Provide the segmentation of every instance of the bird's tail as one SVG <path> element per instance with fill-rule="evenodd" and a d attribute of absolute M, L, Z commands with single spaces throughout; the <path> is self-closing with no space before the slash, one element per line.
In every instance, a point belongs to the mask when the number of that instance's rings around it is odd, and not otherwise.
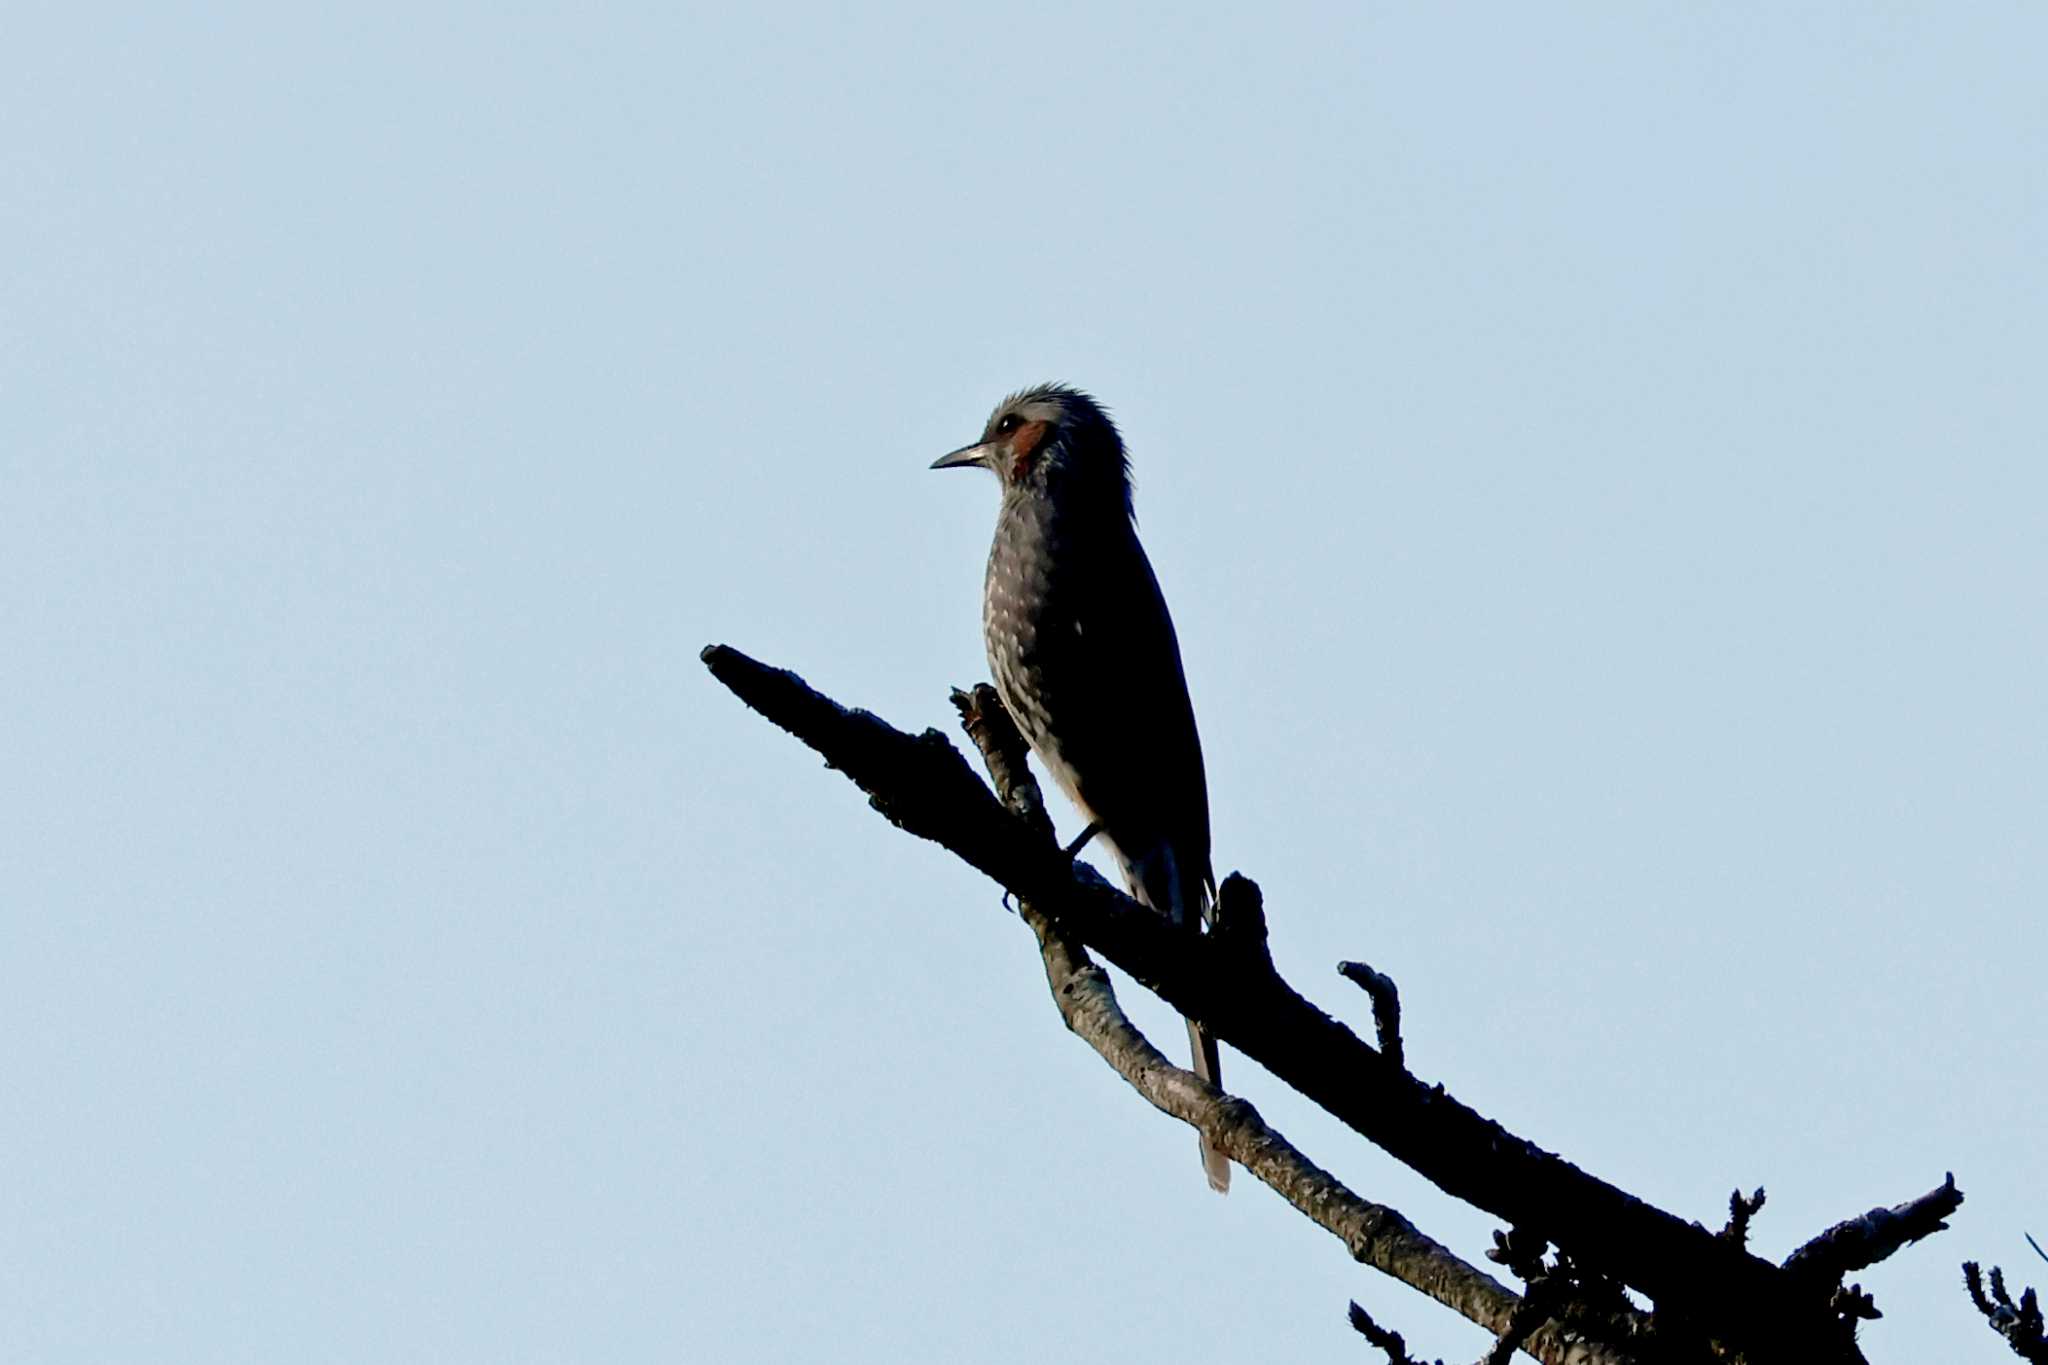
<path fill-rule="evenodd" d="M 1220 1088 L 1220 1057 L 1217 1043 L 1202 1026 L 1193 1020 L 1186 1020 L 1193 1060 L 1192 1069 L 1197 1076 Z M 1201 1161 L 1210 1187 L 1218 1193 L 1227 1193 L 1230 1181 L 1230 1164 L 1228 1158 L 1211 1143 L 1206 1133 L 1198 1133 Z"/>
<path fill-rule="evenodd" d="M 1207 867 L 1182 866 L 1171 842 L 1162 842 L 1136 859 L 1112 843 L 1133 897 L 1193 933 L 1210 917 L 1214 899 L 1212 880 Z M 1220 1060 L 1217 1042 L 1196 1020 L 1185 1020 L 1193 1054 L 1192 1071 L 1204 1080 L 1220 1088 Z M 1202 1164 L 1210 1187 L 1219 1193 L 1227 1193 L 1230 1179 L 1230 1160 L 1210 1142 L 1205 1133 L 1198 1133 Z"/>

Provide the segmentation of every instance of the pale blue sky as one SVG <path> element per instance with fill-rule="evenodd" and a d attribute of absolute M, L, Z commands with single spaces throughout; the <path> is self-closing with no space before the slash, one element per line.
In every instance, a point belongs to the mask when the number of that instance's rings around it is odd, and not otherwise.
<path fill-rule="evenodd" d="M 1969 1198 L 1952 1231 L 1863 1277 L 1888 1315 L 1864 1333 L 1873 1362 L 2004 1359 L 1959 1290 L 1964 1257 L 2027 1265 L 2022 1228 L 2048 1229 L 2041 908 L 2048 886 L 2048 384 L 2048 16 L 2010 5 L 861 7 L 10 7 L 0 58 L 0 769 L 0 1359 L 34 1361 L 1356 1360 L 1343 1302 L 1357 1296 L 1429 1355 L 1476 1356 L 1476 1332 L 1370 1272 L 1252 1182 L 1211 1197 L 1185 1132 L 1152 1114 L 1056 1023 L 1028 939 L 978 875 L 881 824 L 849 787 L 710 683 L 695 652 L 726 640 L 909 727 L 950 723 L 945 689 L 983 675 L 976 603 L 996 495 L 985 479 L 926 473 L 1009 388 L 1057 377 L 1099 393 L 1132 443 L 1142 528 L 1177 617 L 1210 763 L 1217 861 L 1263 882 L 1281 965 L 1332 1008 L 1366 1016 L 1331 964 L 1362 956 L 1403 983 L 1413 1066 L 1516 1129 L 1685 1216 L 1718 1224 L 1731 1186 L 1769 1187 L 1756 1245 L 1777 1256 L 1830 1221 L 1957 1176 Z M 1494 1222 L 1441 1198 L 1235 1059 L 1227 1074 L 1318 1159 L 1476 1259 Z"/>

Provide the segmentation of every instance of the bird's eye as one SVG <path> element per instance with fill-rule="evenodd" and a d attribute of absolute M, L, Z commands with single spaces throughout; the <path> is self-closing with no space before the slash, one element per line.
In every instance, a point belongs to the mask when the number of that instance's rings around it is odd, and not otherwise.
<path fill-rule="evenodd" d="M 997 427 L 998 434 L 1007 434 L 1016 430 L 1020 424 L 1020 420 L 1016 414 L 1009 414 L 1002 418 Z"/>

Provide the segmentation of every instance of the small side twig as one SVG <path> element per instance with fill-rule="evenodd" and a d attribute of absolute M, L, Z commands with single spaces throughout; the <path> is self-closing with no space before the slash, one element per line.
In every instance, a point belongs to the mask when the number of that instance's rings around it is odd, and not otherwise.
<path fill-rule="evenodd" d="M 1238 955 L 1262 975 L 1271 975 L 1274 971 L 1263 904 L 1263 895 L 1257 884 L 1239 873 L 1233 872 L 1226 877 L 1218 889 L 1209 932 L 1216 942 Z"/>
<path fill-rule="evenodd" d="M 1504 1232 L 1496 1230 L 1493 1235 L 1493 1247 L 1485 1253 L 1487 1258 L 1504 1267 L 1526 1283 L 1541 1279 L 1546 1273 L 1544 1258 L 1549 1246 L 1548 1239 L 1519 1226 Z"/>
<path fill-rule="evenodd" d="M 2048 1365 L 2048 1330 L 2034 1287 L 2025 1288 L 2017 1302 L 2008 1294 L 2001 1268 L 1994 1266 L 1990 1272 L 1990 1287 L 1987 1295 L 1980 1267 L 1976 1262 L 1965 1262 L 1962 1267 L 1965 1283 L 1973 1303 L 1993 1330 L 2004 1337 L 2015 1354 L 2032 1365 Z"/>
<path fill-rule="evenodd" d="M 1766 1193 L 1763 1187 L 1758 1187 L 1753 1195 L 1745 1197 L 1739 1188 L 1731 1193 L 1729 1207 L 1731 1216 L 1719 1235 L 1740 1245 L 1746 1245 L 1751 1222 L 1755 1214 L 1762 1209 L 1766 1201 Z"/>
<path fill-rule="evenodd" d="M 1371 1000 L 1379 1049 L 1394 1065 L 1405 1068 L 1398 988 L 1392 978 L 1363 962 L 1345 961 L 1337 965 L 1340 974 L 1367 992 Z"/>
<path fill-rule="evenodd" d="M 1874 1321 L 1882 1318 L 1883 1314 L 1876 1306 L 1873 1297 L 1858 1284 L 1853 1283 L 1836 1289 L 1830 1301 L 1830 1308 L 1846 1321 Z"/>
<path fill-rule="evenodd" d="M 1349 1320 L 1352 1327 L 1387 1356 L 1388 1365 L 1426 1365 L 1408 1355 L 1404 1337 L 1398 1332 L 1379 1325 L 1362 1306 L 1353 1300 L 1349 1305 Z M 1440 1358 L 1432 1365 L 1442 1365 Z"/>

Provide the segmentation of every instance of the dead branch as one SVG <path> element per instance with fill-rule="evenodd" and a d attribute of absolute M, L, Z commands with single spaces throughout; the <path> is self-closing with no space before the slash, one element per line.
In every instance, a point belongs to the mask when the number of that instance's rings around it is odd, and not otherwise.
<path fill-rule="evenodd" d="M 1078 942 L 1098 951 L 1170 1004 L 1447 1192 L 1510 1223 L 1543 1232 L 1587 1270 L 1648 1294 L 1663 1315 L 1712 1333 L 1756 1365 L 1778 1360 L 1861 1362 L 1861 1354 L 1826 1292 L 1706 1230 L 1654 1207 L 1544 1151 L 1411 1075 L 1286 985 L 1262 950 L 1250 952 L 1240 932 L 1186 935 L 1075 865 L 996 799 L 942 734 L 906 735 L 866 712 L 847 710 L 785 671 L 770 668 L 724 646 L 711 646 L 701 656 L 714 675 L 752 708 L 805 742 L 863 789 L 876 809 L 904 830 L 939 843 L 1005 887 Z"/>
<path fill-rule="evenodd" d="M 2016 1302 L 2007 1290 L 2001 1268 L 1994 1266 L 1990 1273 L 1990 1291 L 1987 1296 L 1979 1265 L 1974 1262 L 1965 1262 L 1962 1267 L 1967 1289 L 1974 1305 L 1993 1330 L 2004 1337 L 2015 1354 L 2032 1365 L 2048 1365 L 2048 1328 L 2034 1288 L 2026 1287 Z"/>
<path fill-rule="evenodd" d="M 1835 1284 L 1848 1273 L 1874 1265 L 1908 1245 L 1947 1228 L 1946 1218 L 1959 1208 L 1964 1198 L 1950 1172 L 1942 1185 L 1924 1195 L 1891 1208 L 1875 1208 L 1862 1215 L 1834 1225 L 1791 1253 L 1783 1264 L 1788 1272 L 1816 1283 Z"/>
<path fill-rule="evenodd" d="M 1108 976 L 1069 933 L 1026 899 L 1018 911 L 1037 937 L 1051 993 L 1065 1024 L 1157 1109 L 1202 1130 L 1214 1146 L 1343 1243 L 1354 1259 L 1404 1282 L 1551 1365 L 1625 1365 L 1634 1358 L 1558 1327 L 1536 1332 L 1549 1316 L 1421 1232 L 1396 1209 L 1366 1201 L 1310 1160 L 1269 1124 L 1247 1100 L 1222 1093 L 1160 1053 L 1122 1011 Z M 1049 842 L 1054 838 L 1039 790 L 1025 760 L 1025 744 L 991 687 L 984 685 L 951 694 L 965 730 L 982 754 L 1000 800 Z M 1231 932 L 1263 941 L 1263 921 L 1251 883 L 1233 877 L 1221 899 L 1233 908 L 1219 916 Z M 1608 1342 L 1647 1331 L 1635 1314 L 1603 1322 Z"/>

